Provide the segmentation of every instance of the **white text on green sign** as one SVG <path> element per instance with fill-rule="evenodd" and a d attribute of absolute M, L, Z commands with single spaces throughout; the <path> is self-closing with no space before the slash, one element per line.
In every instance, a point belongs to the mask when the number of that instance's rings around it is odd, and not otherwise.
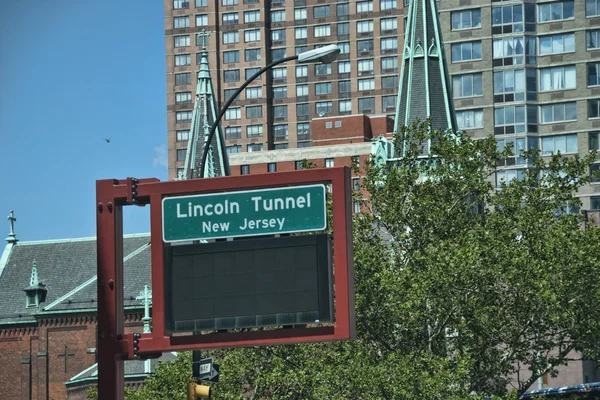
<path fill-rule="evenodd" d="M 326 196 L 325 185 L 320 185 L 312 185 L 211 194 L 170 197 L 164 198 L 162 203 L 163 219 L 163 241 L 167 242 L 276 234 L 315 231 L 326 229 Z"/>

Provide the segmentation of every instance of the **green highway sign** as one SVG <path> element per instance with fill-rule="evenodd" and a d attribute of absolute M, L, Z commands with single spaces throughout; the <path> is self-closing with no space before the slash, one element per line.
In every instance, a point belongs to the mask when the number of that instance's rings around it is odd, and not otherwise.
<path fill-rule="evenodd" d="M 327 224 L 326 217 L 326 194 L 325 185 L 321 184 L 245 191 L 172 197 L 165 197 L 162 202 L 163 242 L 169 242 L 276 234 L 325 230 Z"/>

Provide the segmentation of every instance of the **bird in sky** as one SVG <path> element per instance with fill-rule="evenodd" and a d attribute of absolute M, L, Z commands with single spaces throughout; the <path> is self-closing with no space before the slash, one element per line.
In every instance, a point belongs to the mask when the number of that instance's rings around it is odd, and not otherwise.
<path fill-rule="evenodd" d="M 105 139 L 106 143 L 110 143 L 111 142 L 111 138 L 105 138 L 104 141 Z"/>

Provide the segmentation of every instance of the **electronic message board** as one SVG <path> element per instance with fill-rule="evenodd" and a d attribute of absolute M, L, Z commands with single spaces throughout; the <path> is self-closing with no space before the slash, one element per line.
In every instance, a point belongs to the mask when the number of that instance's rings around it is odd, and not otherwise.
<path fill-rule="evenodd" d="M 202 244 L 165 246 L 165 326 L 167 334 L 202 331 L 331 322 L 333 318 L 331 246 L 329 235 L 311 235 L 259 238 Z"/>

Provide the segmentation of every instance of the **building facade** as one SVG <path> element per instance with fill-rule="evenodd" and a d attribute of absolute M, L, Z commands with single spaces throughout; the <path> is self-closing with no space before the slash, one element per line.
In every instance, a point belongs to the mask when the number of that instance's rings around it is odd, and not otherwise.
<path fill-rule="evenodd" d="M 209 63 L 218 106 L 222 107 L 231 94 L 250 76 L 272 61 L 329 44 L 338 44 L 342 51 L 337 61 L 328 65 L 295 65 L 292 61 L 273 69 L 249 86 L 233 104 L 224 116 L 223 128 L 229 154 L 280 149 L 303 148 L 311 145 L 311 119 L 320 117 L 358 113 L 394 115 L 398 82 L 398 53 L 402 46 L 402 30 L 403 0 L 338 1 L 300 0 L 165 0 L 169 169 L 169 178 L 173 179 L 183 172 L 194 99 L 196 76 L 201 59 L 201 41 L 196 35 L 204 28 L 211 33 L 208 42 Z"/>

